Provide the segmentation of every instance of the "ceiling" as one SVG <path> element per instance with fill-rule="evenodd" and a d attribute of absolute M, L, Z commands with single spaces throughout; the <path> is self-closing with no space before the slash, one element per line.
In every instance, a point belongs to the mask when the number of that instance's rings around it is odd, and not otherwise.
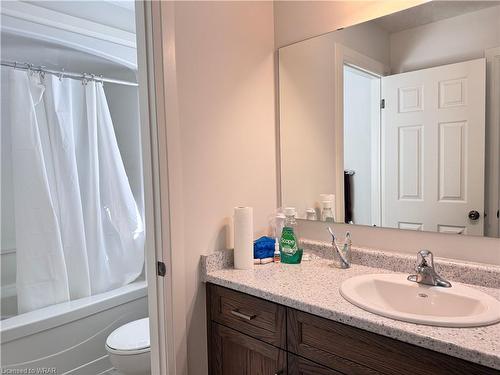
<path fill-rule="evenodd" d="M 121 1 L 104 0 L 98 1 L 57 1 L 25 1 L 36 6 L 94 22 L 132 33 L 135 33 L 135 8 L 134 1 L 125 0 Z"/>
<path fill-rule="evenodd" d="M 82 51 L 45 40 L 38 40 L 20 35 L 3 32 L 1 40 L 1 53 L 3 57 L 8 57 L 8 61 L 28 62 L 36 66 L 43 66 L 49 69 L 58 70 L 63 70 L 76 73 L 85 72 L 90 74 L 103 75 L 109 78 L 125 79 L 135 81 L 136 79 L 135 74 L 131 69 L 116 63 Z"/>
<path fill-rule="evenodd" d="M 500 1 L 431 1 L 415 7 L 411 8 L 386 16 L 377 19 L 372 21 L 390 33 L 398 32 L 404 30 L 427 24 L 441 20 L 480 10 L 486 8 L 500 5 Z"/>
<path fill-rule="evenodd" d="M 26 62 L 56 70 L 102 74 L 111 78 L 136 80 L 133 67 L 136 62 L 136 47 L 124 43 L 133 39 L 135 45 L 135 5 L 133 1 L 115 1 L 111 0 L 93 1 L 80 0 L 78 1 L 23 1 L 8 3 L 16 6 L 4 7 L 2 3 L 1 16 L 2 26 L 0 35 L 2 60 Z"/>

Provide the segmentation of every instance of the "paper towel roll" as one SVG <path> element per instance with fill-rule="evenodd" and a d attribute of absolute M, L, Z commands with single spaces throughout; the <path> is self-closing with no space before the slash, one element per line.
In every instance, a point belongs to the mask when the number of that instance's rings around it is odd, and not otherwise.
<path fill-rule="evenodd" d="M 234 267 L 237 269 L 253 269 L 253 211 L 252 207 L 234 207 Z"/>

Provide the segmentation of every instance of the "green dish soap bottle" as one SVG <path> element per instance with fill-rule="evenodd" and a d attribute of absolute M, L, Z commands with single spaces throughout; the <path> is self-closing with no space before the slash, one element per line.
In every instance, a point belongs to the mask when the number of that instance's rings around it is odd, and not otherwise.
<path fill-rule="evenodd" d="M 296 214 L 295 208 L 291 207 L 284 208 L 285 220 L 284 225 L 280 239 L 280 243 L 281 263 L 296 264 L 302 263 L 301 262 L 303 250 L 299 248 L 299 238 L 297 230 L 297 223 L 295 218 Z"/>

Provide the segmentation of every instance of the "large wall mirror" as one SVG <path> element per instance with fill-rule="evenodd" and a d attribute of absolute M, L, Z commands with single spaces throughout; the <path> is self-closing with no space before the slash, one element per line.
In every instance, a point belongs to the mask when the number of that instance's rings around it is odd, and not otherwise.
<path fill-rule="evenodd" d="M 282 205 L 297 207 L 299 218 L 420 231 L 499 237 L 500 143 L 500 1 L 434 1 L 390 15 L 283 47 L 279 51 L 279 80 L 281 199 Z"/>

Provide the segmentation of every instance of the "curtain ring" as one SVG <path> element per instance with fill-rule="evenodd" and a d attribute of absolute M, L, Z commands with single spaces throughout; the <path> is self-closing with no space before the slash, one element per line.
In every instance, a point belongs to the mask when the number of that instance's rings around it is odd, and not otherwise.
<path fill-rule="evenodd" d="M 18 65 L 17 61 L 14 61 L 14 70 L 18 69 L 17 68 L 17 63 Z"/>
<path fill-rule="evenodd" d="M 64 77 L 64 69 L 61 69 L 61 70 L 58 76 L 60 82 L 61 80 L 61 83 Z"/>
<path fill-rule="evenodd" d="M 40 66 L 38 69 L 40 76 L 41 80 L 44 80 L 46 75 L 45 68 L 44 66 Z"/>
<path fill-rule="evenodd" d="M 103 75 L 102 74 L 99 76 L 101 85 L 105 84 L 104 83 Z"/>
<path fill-rule="evenodd" d="M 88 82 L 88 77 L 86 73 L 82 73 L 82 85 L 86 86 Z"/>

